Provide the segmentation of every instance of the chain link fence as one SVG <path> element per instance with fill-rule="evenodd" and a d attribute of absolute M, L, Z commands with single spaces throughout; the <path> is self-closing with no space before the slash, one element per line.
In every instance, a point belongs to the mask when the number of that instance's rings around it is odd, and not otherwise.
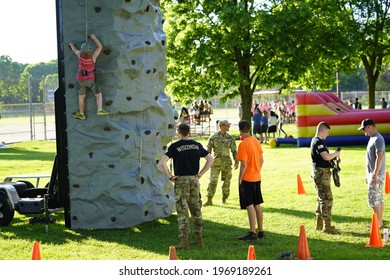
<path fill-rule="evenodd" d="M 10 143 L 33 140 L 55 140 L 56 135 L 55 130 L 55 121 L 54 102 L 50 102 L 46 103 L 35 103 L 0 105 L 0 141 L 6 144 Z"/>

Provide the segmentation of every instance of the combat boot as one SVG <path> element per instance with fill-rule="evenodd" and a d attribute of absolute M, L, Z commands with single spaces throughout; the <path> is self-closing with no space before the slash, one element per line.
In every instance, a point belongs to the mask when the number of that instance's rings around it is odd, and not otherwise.
<path fill-rule="evenodd" d="M 317 215 L 316 218 L 317 223 L 316 230 L 322 230 L 324 225 L 323 222 L 323 220 L 320 215 Z"/>
<path fill-rule="evenodd" d="M 191 242 L 191 245 L 194 246 L 198 246 L 202 247 L 204 246 L 203 237 L 201 233 L 195 233 L 195 237 L 194 241 Z"/>
<path fill-rule="evenodd" d="M 208 196 L 207 202 L 202 205 L 205 206 L 212 206 L 213 205 L 212 198 L 213 197 Z"/>
<path fill-rule="evenodd" d="M 330 234 L 332 234 L 336 235 L 341 234 L 340 231 L 333 226 L 331 225 L 331 221 L 329 220 L 325 220 L 324 225 L 322 231 L 322 232 Z"/>
<path fill-rule="evenodd" d="M 180 238 L 180 242 L 181 241 L 179 244 L 175 245 L 175 248 L 178 249 L 185 249 L 189 248 L 189 242 L 188 237 L 189 236 Z"/>

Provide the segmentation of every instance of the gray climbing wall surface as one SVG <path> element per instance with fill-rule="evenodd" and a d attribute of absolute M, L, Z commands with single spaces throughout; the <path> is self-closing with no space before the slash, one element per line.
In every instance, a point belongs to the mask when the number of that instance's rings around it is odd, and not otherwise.
<path fill-rule="evenodd" d="M 172 212 L 174 197 L 172 185 L 163 173 L 158 163 L 175 131 L 171 102 L 164 92 L 166 77 L 165 44 L 165 35 L 162 29 L 162 13 L 156 1 L 138 0 L 67 0 L 62 2 L 61 8 L 64 49 L 68 149 L 69 188 L 71 229 L 110 228 L 125 228 L 159 218 L 169 216 Z M 110 112 L 109 116 L 97 116 L 95 96 L 89 92 L 86 98 L 86 120 L 74 119 L 71 114 L 78 111 L 78 99 L 76 75 L 77 71 L 77 58 L 68 47 L 68 42 L 74 42 L 78 50 L 86 38 L 86 34 L 95 34 L 102 44 L 104 48 L 96 63 L 96 73 L 103 95 L 103 107 Z M 95 45 L 90 41 L 95 50 Z"/>

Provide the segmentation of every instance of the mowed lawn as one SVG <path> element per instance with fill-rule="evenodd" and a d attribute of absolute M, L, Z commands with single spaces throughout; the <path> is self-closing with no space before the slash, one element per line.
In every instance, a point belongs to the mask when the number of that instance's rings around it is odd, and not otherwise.
<path fill-rule="evenodd" d="M 239 209 L 237 176 L 239 170 L 234 170 L 231 185 L 231 194 L 226 205 L 221 205 L 221 193 L 219 184 L 213 207 L 203 207 L 205 248 L 190 247 L 190 249 L 176 252 L 179 258 L 185 260 L 243 260 L 247 258 L 248 245 L 255 245 L 257 259 L 274 260 L 279 253 L 289 251 L 297 253 L 300 227 L 304 226 L 311 255 L 313 259 L 332 260 L 383 260 L 390 259 L 390 248 L 365 248 L 370 239 L 370 233 L 366 227 L 372 220 L 372 210 L 368 207 L 365 180 L 365 146 L 342 147 L 341 176 L 341 187 L 332 187 L 334 197 L 333 216 L 334 223 L 341 231 L 342 235 L 327 235 L 315 230 L 315 214 L 316 196 L 310 176 L 311 164 L 309 147 L 298 148 L 294 145 L 284 145 L 275 149 L 263 144 L 265 162 L 262 171 L 262 179 L 265 239 L 250 243 L 238 241 L 236 237 L 245 234 L 248 230 L 247 211 Z M 176 213 L 151 222 L 120 230 L 74 230 L 66 229 L 64 225 L 63 212 L 51 215 L 56 221 L 45 234 L 45 224 L 29 224 L 29 218 L 40 215 L 21 215 L 17 213 L 10 226 L 0 228 L 0 260 L 30 260 L 33 241 L 39 241 L 41 248 L 41 258 L 49 260 L 164 260 L 168 258 L 169 246 L 178 243 L 178 230 Z M 43 141 L 30 141 L 10 145 L 0 149 L 0 182 L 7 176 L 17 174 L 50 174 L 55 153 L 55 142 Z M 390 209 L 386 208 L 390 196 L 385 194 L 385 205 L 384 224 L 390 227 Z M 209 172 L 201 180 L 201 194 L 205 200 Z M 306 194 L 298 195 L 297 180 L 299 174 Z M 200 138 L 199 142 L 206 144 L 206 138 Z M 233 130 L 231 134 L 238 135 L 238 131 Z M 387 162 L 387 170 L 389 170 L 390 158 Z"/>

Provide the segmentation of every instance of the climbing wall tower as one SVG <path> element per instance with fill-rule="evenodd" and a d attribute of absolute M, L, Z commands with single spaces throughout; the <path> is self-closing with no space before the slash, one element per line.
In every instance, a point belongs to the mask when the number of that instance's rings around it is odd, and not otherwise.
<path fill-rule="evenodd" d="M 125 228 L 170 215 L 173 207 L 173 187 L 162 171 L 158 164 L 168 144 L 172 139 L 175 129 L 171 103 L 164 90 L 166 80 L 165 35 L 162 29 L 162 14 L 157 1 L 147 0 L 57 0 L 57 22 L 59 49 L 59 65 L 60 87 L 55 102 L 64 100 L 65 108 L 63 114 L 56 112 L 56 118 L 63 119 L 57 127 L 57 134 L 59 161 L 67 161 L 67 170 L 62 169 L 59 179 L 66 177 L 67 184 L 65 196 L 66 225 L 73 229 L 102 228 Z M 78 111 L 78 97 L 76 75 L 78 70 L 76 57 L 67 45 L 72 41 L 79 50 L 83 42 L 88 41 L 87 35 L 94 33 L 103 45 L 103 51 L 97 59 L 96 74 L 103 96 L 103 108 L 110 112 L 108 116 L 96 116 L 95 95 L 88 93 L 85 101 L 87 118 L 83 120 L 73 118 L 71 114 Z M 94 41 L 89 40 L 95 50 Z"/>

